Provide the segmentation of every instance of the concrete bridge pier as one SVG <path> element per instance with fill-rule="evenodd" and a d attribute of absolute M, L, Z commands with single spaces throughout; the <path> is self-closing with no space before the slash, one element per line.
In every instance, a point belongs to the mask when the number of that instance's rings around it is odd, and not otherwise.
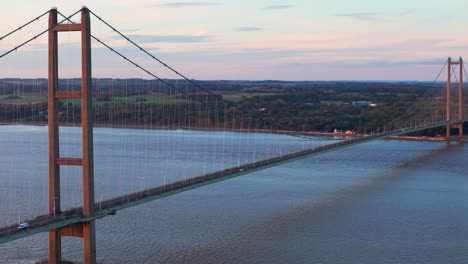
<path fill-rule="evenodd" d="M 88 8 L 82 8 L 81 13 L 81 24 L 57 24 L 57 10 L 52 9 L 49 14 L 49 20 L 48 73 L 48 120 L 49 142 L 49 168 L 48 199 L 49 215 L 60 218 L 61 208 L 60 177 L 60 166 L 82 166 L 83 193 L 82 198 L 83 217 L 92 217 L 95 211 L 94 206 L 94 167 L 93 144 L 92 101 L 91 48 L 90 15 Z M 58 32 L 77 31 L 81 32 L 82 70 L 81 91 L 59 91 L 58 86 Z M 59 145 L 58 103 L 59 99 L 81 99 L 82 152 L 82 158 L 60 158 Z M 83 239 L 83 258 L 85 264 L 96 264 L 95 222 L 93 221 L 79 223 L 63 228 L 49 232 L 49 263 L 54 264 L 62 263 L 61 241 L 63 236 L 79 237 Z"/>
<path fill-rule="evenodd" d="M 449 56 L 447 65 L 448 65 L 447 83 L 446 90 L 446 121 L 452 121 L 453 115 L 452 117 L 451 108 L 452 104 L 451 99 L 451 90 L 452 84 L 451 80 L 452 70 L 452 65 L 458 65 L 459 72 L 458 75 L 458 102 L 456 102 L 458 111 L 456 120 L 463 120 L 463 78 L 464 68 L 463 59 L 460 57 L 458 61 L 453 61 Z M 458 129 L 458 137 L 462 138 L 464 133 L 463 128 L 463 123 L 462 122 L 446 126 L 446 139 L 450 141 L 451 135 L 451 129 Z"/>

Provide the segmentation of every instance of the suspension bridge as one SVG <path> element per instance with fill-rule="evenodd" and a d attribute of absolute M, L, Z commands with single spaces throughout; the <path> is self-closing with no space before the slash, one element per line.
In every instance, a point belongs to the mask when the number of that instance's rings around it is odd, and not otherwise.
<path fill-rule="evenodd" d="M 336 141 L 317 141 L 305 132 L 292 131 L 252 117 L 231 106 L 219 95 L 205 88 L 156 57 L 146 48 L 138 44 L 88 8 L 84 8 L 67 17 L 55 9 L 50 10 L 1 37 L 2 42 L 47 15 L 49 19 L 48 27 L 39 33 L 0 53 L 0 62 L 44 35 L 48 35 L 48 71 L 46 115 L 29 115 L 19 106 L 15 115 L 28 124 L 41 125 L 47 121 L 48 132 L 47 147 L 35 155 L 34 162 L 41 162 L 44 150 L 48 161 L 47 173 L 38 176 L 47 179 L 46 189 L 48 198 L 46 209 L 31 209 L 23 220 L 29 227 L 20 230 L 17 223 L 4 223 L 0 229 L 0 244 L 49 231 L 49 263 L 61 263 L 61 240 L 63 236 L 83 237 L 84 263 L 96 263 L 95 220 L 114 214 L 120 210 L 206 185 L 311 156 L 375 140 L 442 127 L 446 127 L 446 136 L 449 140 L 454 130 L 463 137 L 463 124 L 468 121 L 465 104 L 463 80 L 466 76 L 462 59 L 456 60 L 448 59 L 430 89 L 407 109 L 404 115 L 398 117 L 390 123 L 366 133 Z M 102 83 L 92 77 L 92 61 L 91 52 L 93 44 L 99 45 L 115 57 L 146 74 L 153 79 L 129 84 L 122 89 L 111 81 Z M 69 81 L 59 82 L 59 56 L 58 33 L 80 31 L 81 77 L 79 82 Z M 91 18 L 95 19 L 163 69 L 175 74 L 179 81 L 172 81 L 163 77 L 111 45 L 114 39 L 107 40 L 91 33 Z M 135 136 L 126 130 L 119 137 L 123 147 L 119 149 L 105 144 L 104 139 L 94 140 L 93 126 L 106 127 L 139 127 L 146 128 L 144 136 Z M 221 137 L 222 146 L 202 145 L 195 141 L 189 141 L 187 134 L 177 137 L 179 129 L 199 132 L 214 131 Z M 283 146 L 264 141 L 262 146 L 266 151 L 255 147 L 264 135 L 256 136 L 262 128 L 261 132 L 279 133 L 282 137 L 294 140 L 294 145 Z M 144 155 L 144 164 L 135 163 L 124 164 L 122 157 L 132 149 L 132 143 L 143 140 L 145 149 L 139 155 Z M 11 186 L 19 185 L 20 171 L 14 170 L 9 179 L 8 214 L 15 210 L 19 194 Z M 81 182 L 68 182 L 73 190 L 62 191 L 68 167 L 81 167 Z M 128 188 L 120 185 L 120 193 L 112 190 L 119 173 L 130 177 L 131 181 L 140 183 Z M 174 166 L 160 152 L 167 155 L 171 152 L 181 152 L 184 165 Z M 186 149 L 203 150 L 203 154 L 197 162 L 187 163 L 192 158 Z M 63 132 L 60 122 L 72 127 L 81 127 L 80 134 L 65 131 L 65 137 L 60 136 Z M 43 95 L 44 91 L 40 84 L 31 84 L 35 96 Z M 113 97 L 125 101 L 105 103 L 97 97 Z M 155 102 L 151 104 L 141 100 L 140 94 L 150 95 Z M 442 86 L 437 81 L 446 69 L 447 79 Z M 80 195 L 67 202 L 64 196 L 71 192 Z M 102 147 L 106 152 L 95 162 L 95 152 L 99 152 Z M 93 124 L 98 116 L 106 116 L 106 122 Z M 109 191 L 96 199 L 95 184 L 101 192 Z M 149 175 L 140 170 L 144 166 L 155 175 Z M 37 102 L 37 109 L 31 112 L 45 112 Z M 80 13 L 81 22 L 75 22 L 74 17 Z M 99 87 L 108 89 L 100 94 Z M 28 201 L 31 208 L 34 199 Z M 25 89 L 26 84 L 17 84 Z"/>

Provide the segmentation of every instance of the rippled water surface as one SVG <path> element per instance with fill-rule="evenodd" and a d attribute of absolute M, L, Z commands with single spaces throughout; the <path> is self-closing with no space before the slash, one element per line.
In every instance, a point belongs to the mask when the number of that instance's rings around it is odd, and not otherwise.
<path fill-rule="evenodd" d="M 98 259 L 104 263 L 468 263 L 468 147 L 465 143 L 419 142 L 390 140 L 368 143 L 286 164 L 190 191 L 118 212 L 116 216 L 97 220 L 97 245 Z M 0 263 L 33 263 L 47 256 L 47 234 L 39 235 L 0 245 Z M 81 240 L 66 238 L 63 245 L 66 260 L 81 261 Z M 25 176 L 25 185 L 18 184 L 27 195 L 35 196 L 44 192 L 33 188 L 42 188 L 44 180 L 37 175 L 32 180 Z M 288 149 L 305 146 L 278 135 L 268 135 L 268 142 L 278 140 L 278 144 L 286 144 Z M 11 191 L 12 181 L 5 172 L 2 177 L 2 193 L 21 193 Z M 200 137 L 200 132 L 185 132 L 185 138 Z M 100 132 L 119 135 L 123 131 L 108 129 Z M 212 138 L 207 152 L 216 148 L 216 139 Z M 181 161 L 177 154 L 171 154 L 176 164 Z M 30 132 L 32 137 L 41 137 L 41 132 Z M 238 146 L 234 140 L 222 145 Z M 102 185 L 105 194 L 105 181 L 112 181 L 105 176 Z M 268 148 L 266 143 L 254 152 L 260 155 L 260 148 Z M 146 180 L 139 184 L 153 184 L 152 180 Z M 37 172 L 48 168 L 38 165 Z M 106 144 L 112 147 L 111 136 Z M 14 156 L 2 159 L 12 161 Z M 140 159 L 149 160 L 144 154 Z M 15 155 L 22 152 L 16 148 Z M 124 177 L 117 181 L 126 182 Z"/>

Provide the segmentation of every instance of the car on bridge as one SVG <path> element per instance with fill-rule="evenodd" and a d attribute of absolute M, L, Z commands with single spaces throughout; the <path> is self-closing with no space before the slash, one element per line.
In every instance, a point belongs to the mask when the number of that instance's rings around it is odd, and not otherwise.
<path fill-rule="evenodd" d="M 19 223 L 18 229 L 23 230 L 23 229 L 27 229 L 29 226 L 29 224 L 27 223 L 21 223 L 20 225 Z"/>

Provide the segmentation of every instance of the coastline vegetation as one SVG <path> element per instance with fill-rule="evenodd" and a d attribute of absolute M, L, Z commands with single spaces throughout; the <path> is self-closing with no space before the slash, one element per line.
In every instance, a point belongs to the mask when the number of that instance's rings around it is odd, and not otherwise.
<path fill-rule="evenodd" d="M 419 114 L 420 108 L 408 113 L 408 110 L 435 85 L 429 83 L 397 82 L 293 82 L 267 81 L 259 82 L 249 81 L 205 81 L 200 83 L 215 95 L 199 90 L 195 92 L 182 81 L 174 81 L 177 91 L 164 86 L 160 83 L 148 80 L 95 79 L 93 90 L 94 123 L 99 126 L 123 126 L 165 128 L 224 129 L 222 128 L 282 130 L 329 133 L 350 130 L 359 133 L 371 133 L 377 128 L 391 127 L 392 122 L 405 114 L 409 117 Z M 38 124 L 47 122 L 47 79 L 23 80 L 21 86 L 9 79 L 0 79 L 0 123 L 29 123 Z M 80 124 L 80 99 L 65 99 L 59 101 L 59 119 L 64 125 Z M 67 90 L 79 90 L 79 79 L 62 81 Z M 418 136 L 432 136 L 443 135 L 443 128 L 420 132 Z M 444 97 L 434 97 L 434 104 L 443 111 Z"/>

